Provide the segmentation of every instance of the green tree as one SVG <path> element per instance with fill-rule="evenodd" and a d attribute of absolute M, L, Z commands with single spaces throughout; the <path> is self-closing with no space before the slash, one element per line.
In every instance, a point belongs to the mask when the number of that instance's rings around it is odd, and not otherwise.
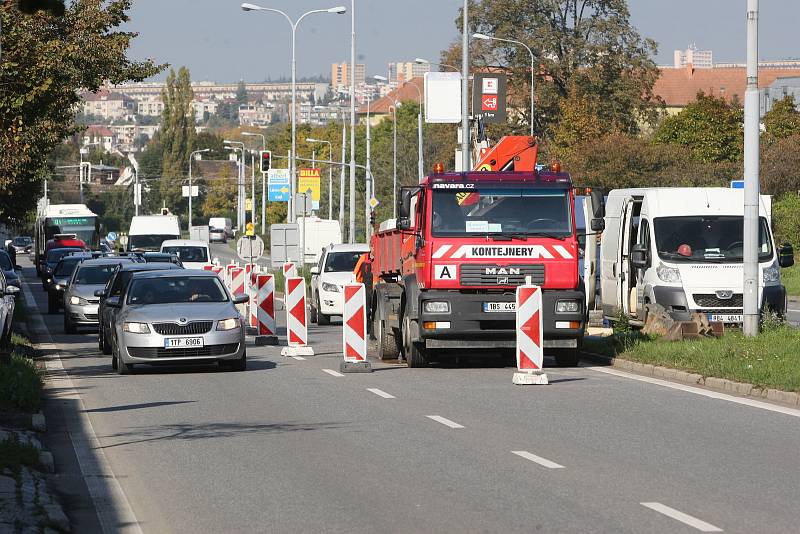
<path fill-rule="evenodd" d="M 767 135 L 773 139 L 783 139 L 793 135 L 800 134 L 800 113 L 796 108 L 793 95 L 787 95 L 781 100 L 774 103 L 772 109 L 766 113 L 763 120 Z"/>
<path fill-rule="evenodd" d="M 248 102 L 248 93 L 244 81 L 240 80 L 238 84 L 236 93 L 235 98 L 236 103 L 240 105 L 247 104 Z"/>
<path fill-rule="evenodd" d="M 773 195 L 777 197 L 787 194 L 798 194 L 800 190 L 800 174 L 798 170 L 800 166 L 800 134 L 777 140 L 762 147 L 762 151 L 760 175 L 762 193 Z"/>
<path fill-rule="evenodd" d="M 696 99 L 675 115 L 665 118 L 656 130 L 654 138 L 657 143 L 672 144 L 688 147 L 699 161 L 707 162 L 736 161 L 741 159 L 743 148 L 743 111 L 737 104 L 728 102 L 724 99 L 698 92 Z"/>
<path fill-rule="evenodd" d="M 235 169 L 232 165 L 221 168 L 221 172 L 213 179 L 206 178 L 204 182 L 206 185 L 206 195 L 202 202 L 202 211 L 205 217 L 217 216 L 234 218 L 236 207 L 237 185 L 237 177 Z"/>
<path fill-rule="evenodd" d="M 193 96 L 189 71 L 186 67 L 181 67 L 177 74 L 171 69 L 166 81 L 166 85 L 162 93 L 164 108 L 162 116 L 162 125 L 158 135 L 162 148 L 163 157 L 162 166 L 162 175 L 160 183 L 160 193 L 161 201 L 174 211 L 182 207 L 181 186 L 185 174 L 188 170 L 189 156 L 194 144 L 195 130 L 195 116 L 192 104 Z"/>
<path fill-rule="evenodd" d="M 642 123 L 655 124 L 660 114 L 660 103 L 653 93 L 653 87 L 660 73 L 651 58 L 657 51 L 657 44 L 649 39 L 643 39 L 632 25 L 626 0 L 470 0 L 470 32 L 479 32 L 493 37 L 521 41 L 530 47 L 534 55 L 536 74 L 536 132 L 549 135 L 560 118 L 560 101 L 567 97 L 572 88 L 580 94 L 597 96 L 597 112 L 604 122 L 621 131 L 637 133 Z M 520 46 L 496 41 L 473 40 L 471 51 L 472 68 L 499 68 L 509 73 L 511 104 L 520 111 L 511 115 L 513 133 L 523 134 L 530 127 L 529 105 L 531 60 L 527 51 Z M 442 53 L 442 63 L 461 65 L 460 38 Z M 456 22 L 460 34 L 462 21 L 460 15 Z"/>
<path fill-rule="evenodd" d="M 590 97 L 579 92 L 572 92 L 560 102 L 560 120 L 553 130 L 553 151 L 561 157 L 566 156 L 575 145 L 588 140 L 599 138 L 608 133 L 610 125 L 601 120 L 598 111 L 599 106 L 598 99 Z"/>
<path fill-rule="evenodd" d="M 32 208 L 41 191 L 42 178 L 48 174 L 47 163 L 49 153 L 65 139 L 82 128 L 75 123 L 75 107 L 80 101 L 79 91 L 96 90 L 103 82 L 119 83 L 132 80 L 139 81 L 158 73 L 162 68 L 149 60 L 140 62 L 132 61 L 127 57 L 128 48 L 136 34 L 119 30 L 129 19 L 130 0 L 76 0 L 70 2 L 63 17 L 56 17 L 43 10 L 28 16 L 17 10 L 14 2 L 0 2 L 3 47 L 0 74 L 0 192 L 0 212 L 5 216 L 21 217 Z"/>

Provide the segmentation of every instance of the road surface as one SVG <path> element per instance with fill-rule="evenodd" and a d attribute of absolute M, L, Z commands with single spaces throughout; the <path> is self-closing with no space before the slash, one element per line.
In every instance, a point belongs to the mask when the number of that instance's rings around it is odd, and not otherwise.
<path fill-rule="evenodd" d="M 134 376 L 113 375 L 109 358 L 98 353 L 95 333 L 64 336 L 61 315 L 46 315 L 46 295 L 33 283 L 26 288 L 26 300 L 34 300 L 44 322 L 32 318 L 30 326 L 46 339 L 49 333 L 50 411 L 57 405 L 74 449 L 55 455 L 65 480 L 79 481 L 78 469 L 86 475 L 85 487 L 76 481 L 67 499 L 80 504 L 73 514 L 75 531 L 186 532 L 600 532 L 619 533 L 742 532 L 796 532 L 800 523 L 800 462 L 796 459 L 800 433 L 800 411 L 714 393 L 602 368 L 548 369 L 550 386 L 511 386 L 512 369 L 495 359 L 471 359 L 419 369 L 376 363 L 375 373 L 339 376 L 341 324 L 311 328 L 310 339 L 317 355 L 303 360 L 281 357 L 279 347 L 248 347 L 249 369 L 245 373 L 219 372 L 215 367 L 142 369 Z M 26 262 L 25 277 L 33 279 L 33 269 Z M 100 503 L 93 512 L 85 503 Z"/>

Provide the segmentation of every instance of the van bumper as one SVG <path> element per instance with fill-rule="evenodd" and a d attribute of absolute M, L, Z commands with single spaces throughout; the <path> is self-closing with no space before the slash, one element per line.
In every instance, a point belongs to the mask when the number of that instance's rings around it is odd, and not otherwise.
<path fill-rule="evenodd" d="M 692 313 L 707 313 L 712 312 L 732 314 L 743 314 L 742 308 L 698 309 L 693 309 L 689 306 L 684 287 L 673 287 L 657 286 L 652 288 L 655 303 L 663 307 L 675 321 L 687 321 L 691 319 Z M 787 298 L 785 287 L 781 285 L 761 286 L 761 308 L 767 308 L 781 315 L 785 315 Z"/>

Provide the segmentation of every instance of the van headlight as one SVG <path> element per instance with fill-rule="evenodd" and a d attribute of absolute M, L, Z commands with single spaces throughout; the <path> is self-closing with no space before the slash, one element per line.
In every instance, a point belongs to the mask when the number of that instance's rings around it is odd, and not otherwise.
<path fill-rule="evenodd" d="M 325 291 L 332 292 L 339 292 L 339 289 L 337 285 L 328 283 L 324 281 L 321 285 L 323 290 Z"/>
<path fill-rule="evenodd" d="M 779 266 L 775 262 L 769 266 L 763 268 L 762 273 L 763 285 L 774 284 L 779 283 L 780 279 L 780 270 Z"/>
<path fill-rule="evenodd" d="M 656 271 L 659 279 L 665 282 L 672 283 L 680 283 L 681 279 L 680 272 L 678 268 L 672 267 L 667 266 L 660 262 Z"/>
<path fill-rule="evenodd" d="M 235 329 L 240 326 L 240 322 L 238 318 L 227 318 L 229 319 L 219 320 L 216 329 L 219 331 L 227 331 Z"/>
<path fill-rule="evenodd" d="M 123 331 L 126 332 L 138 334 L 149 334 L 150 330 L 147 323 L 133 322 L 123 322 Z"/>
<path fill-rule="evenodd" d="M 423 307 L 425 313 L 444 314 L 450 314 L 450 306 L 449 302 L 445 301 L 425 301 Z"/>

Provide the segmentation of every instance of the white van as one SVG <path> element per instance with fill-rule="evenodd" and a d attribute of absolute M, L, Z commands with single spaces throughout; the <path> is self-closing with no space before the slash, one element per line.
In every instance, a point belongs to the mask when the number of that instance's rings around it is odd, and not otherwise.
<path fill-rule="evenodd" d="M 186 269 L 202 269 L 207 265 L 211 265 L 209 246 L 207 242 L 200 240 L 188 240 L 178 239 L 176 240 L 167 240 L 162 243 L 160 252 L 176 255 Z"/>
<path fill-rule="evenodd" d="M 298 232 L 302 232 L 305 225 L 305 245 L 304 262 L 307 264 L 314 264 L 318 263 L 324 248 L 332 244 L 342 244 L 342 234 L 340 225 L 338 220 L 322 219 L 318 217 L 298 217 L 297 221 L 298 227 Z"/>
<path fill-rule="evenodd" d="M 132 219 L 128 236 L 128 251 L 151 251 L 156 252 L 160 251 L 163 240 L 180 239 L 181 236 L 178 216 L 172 215 L 151 215 L 149 216 L 134 216 Z"/>
<path fill-rule="evenodd" d="M 636 189 L 612 190 L 608 195 L 605 210 L 605 225 L 601 245 L 601 298 L 604 317 L 613 321 L 622 313 L 628 316 L 634 325 L 645 322 L 649 306 L 654 303 L 663 306 L 675 320 L 687 320 L 693 312 L 707 314 L 710 320 L 734 324 L 743 323 L 743 190 L 720 188 L 642 188 Z M 786 292 L 780 281 L 780 268 L 793 265 L 793 252 L 790 246 L 776 248 L 771 229 L 771 198 L 762 194 L 760 198 L 759 277 L 759 304 L 762 309 L 766 306 L 783 315 L 786 309 Z"/>
<path fill-rule="evenodd" d="M 208 225 L 211 231 L 215 230 L 222 230 L 225 232 L 226 238 L 230 238 L 234 237 L 232 222 L 230 218 L 218 217 L 210 217 Z"/>

